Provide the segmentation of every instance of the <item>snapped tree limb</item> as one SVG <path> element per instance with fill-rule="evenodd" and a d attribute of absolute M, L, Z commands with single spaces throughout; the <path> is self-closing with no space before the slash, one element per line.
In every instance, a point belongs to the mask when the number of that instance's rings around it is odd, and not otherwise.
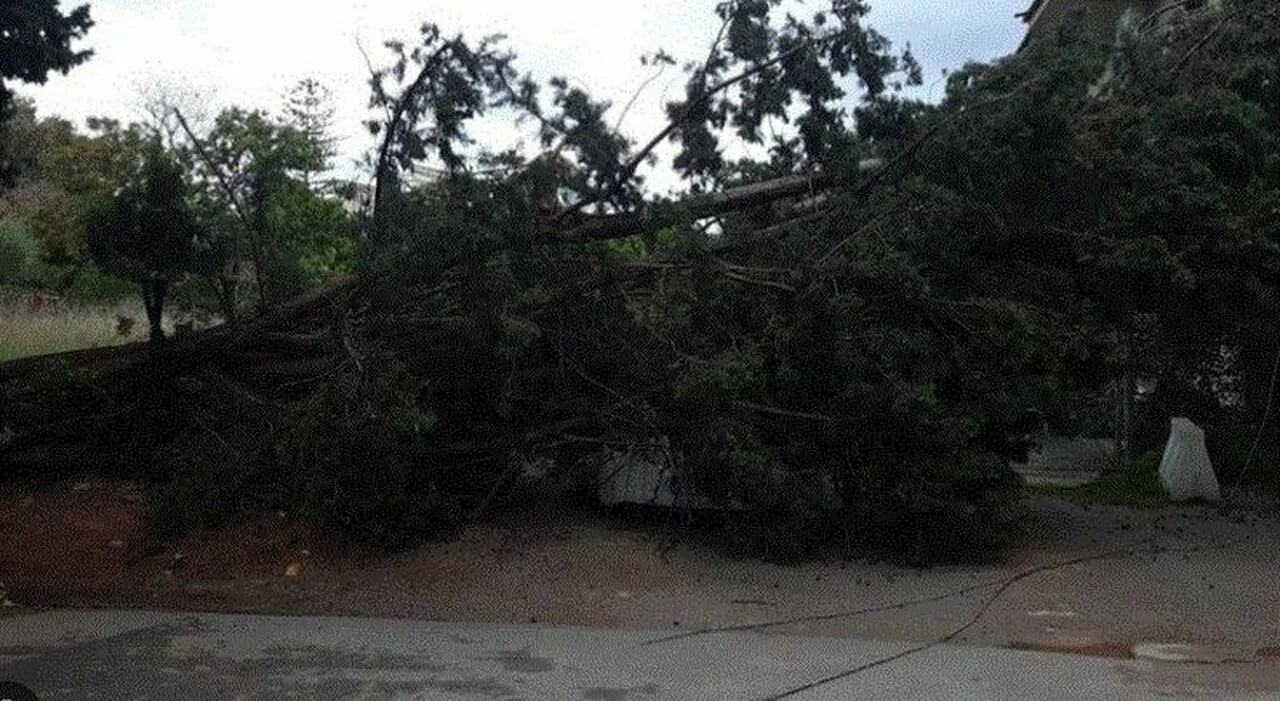
<path fill-rule="evenodd" d="M 551 241 L 559 243 L 577 243 L 621 238 L 654 231 L 682 221 L 695 220 L 767 204 L 784 198 L 816 193 L 831 186 L 835 182 L 832 175 L 824 173 L 789 176 L 729 189 L 722 192 L 695 196 L 674 203 L 652 204 L 635 211 L 586 217 L 564 226 L 553 220 L 544 224 L 546 234 Z M 860 163 L 860 173 L 873 174 L 880 168 L 881 163 L 877 158 Z"/>

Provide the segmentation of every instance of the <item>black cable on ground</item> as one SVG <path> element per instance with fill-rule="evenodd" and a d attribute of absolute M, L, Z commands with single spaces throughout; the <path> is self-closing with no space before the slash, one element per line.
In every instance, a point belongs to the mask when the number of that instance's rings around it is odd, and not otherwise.
<path fill-rule="evenodd" d="M 839 680 L 848 678 L 873 668 L 878 667 L 952 641 L 978 622 L 1002 595 L 1017 582 L 1040 573 L 1082 563 L 1127 556 L 1168 553 L 1186 553 L 1228 549 L 1246 541 L 1251 537 L 1245 536 L 1222 543 L 1176 548 L 1151 547 L 1138 549 L 1133 548 L 1122 551 L 1112 551 L 1029 568 L 999 582 L 992 582 L 982 585 L 973 585 L 951 593 L 953 595 L 998 583 L 999 587 L 966 622 L 938 639 L 837 673 L 766 697 L 760 701 L 779 701 Z M 781 621 L 755 627 L 765 627 L 769 625 L 783 625 Z M 913 602 L 904 602 L 904 606 L 922 602 Z M 936 600 L 945 596 L 930 598 Z"/>

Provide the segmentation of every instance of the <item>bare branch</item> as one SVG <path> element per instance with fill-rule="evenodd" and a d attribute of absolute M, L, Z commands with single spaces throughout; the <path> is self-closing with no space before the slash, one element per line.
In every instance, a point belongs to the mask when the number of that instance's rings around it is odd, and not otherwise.
<path fill-rule="evenodd" d="M 250 218 L 226 175 L 222 171 L 220 164 L 215 161 L 209 153 L 202 140 L 197 136 L 180 110 L 174 106 L 172 110 L 183 130 L 194 146 L 197 154 L 214 176 L 227 197 L 237 217 L 245 227 L 247 232 L 253 230 Z"/>
<path fill-rule="evenodd" d="M 623 167 L 610 185 L 594 197 L 585 198 L 562 212 L 557 217 L 558 221 L 565 221 L 592 205 L 602 201 L 616 193 L 620 187 L 633 177 L 638 168 L 656 148 L 688 120 L 683 116 L 669 122 L 667 126 L 655 136 L 627 163 Z M 735 76 L 724 80 L 702 93 L 685 106 L 684 115 L 691 114 L 690 106 L 703 104 L 715 95 L 761 72 L 778 64 L 803 50 L 830 39 L 826 37 L 801 43 L 767 61 L 761 63 Z"/>
<path fill-rule="evenodd" d="M 641 83 L 621 111 L 614 125 L 614 132 L 619 131 L 622 124 L 625 118 L 638 99 L 649 86 L 665 72 L 666 66 L 665 64 L 658 68 L 656 72 Z"/>
<path fill-rule="evenodd" d="M 796 288 L 790 285 L 774 281 L 751 278 L 745 276 L 728 270 L 723 272 L 724 276 L 732 280 L 746 284 L 774 288 L 789 293 L 796 293 Z"/>
<path fill-rule="evenodd" d="M 357 48 L 363 59 L 371 80 L 376 80 L 380 74 L 374 67 L 371 59 L 358 35 L 355 40 Z M 389 122 L 391 118 L 390 106 L 383 105 L 386 115 L 386 120 Z"/>
<path fill-rule="evenodd" d="M 733 402 L 734 406 L 766 414 L 790 418 L 797 418 L 828 423 L 837 420 L 831 416 L 796 410 L 787 409 L 742 400 Z"/>
<path fill-rule="evenodd" d="M 650 231 L 670 225 L 682 220 L 701 219 L 771 202 L 787 197 L 801 195 L 829 186 L 833 180 L 830 175 L 820 173 L 811 175 L 795 175 L 729 189 L 723 192 L 697 196 L 680 202 L 670 204 L 661 210 L 652 205 L 633 212 L 602 215 L 582 219 L 579 223 L 566 229 L 557 229 L 555 220 L 547 227 L 547 233 L 554 241 L 569 243 L 620 238 Z M 867 164 L 868 169 L 874 168 L 875 164 Z"/>
<path fill-rule="evenodd" d="M 426 83 L 440 58 L 447 50 L 453 48 L 453 41 L 448 41 L 441 46 L 428 58 L 421 63 L 422 67 L 415 79 L 401 94 L 390 111 L 390 118 L 386 124 L 375 167 L 375 175 L 373 199 L 373 228 L 375 236 L 380 233 L 383 211 L 383 199 L 385 195 L 386 179 L 390 168 L 391 148 L 404 121 L 405 115 L 413 99 Z"/>

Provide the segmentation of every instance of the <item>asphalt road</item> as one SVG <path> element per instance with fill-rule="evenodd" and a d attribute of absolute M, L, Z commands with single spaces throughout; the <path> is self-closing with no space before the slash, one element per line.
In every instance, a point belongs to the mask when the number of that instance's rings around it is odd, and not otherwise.
<path fill-rule="evenodd" d="M 192 701 L 242 699 L 579 699 L 587 701 L 819 699 L 971 699 L 983 701 L 1213 699 L 1280 700 L 1280 660 L 1198 664 L 1097 658 L 992 648 L 935 646 L 787 697 L 779 694 L 911 650 L 915 645 L 833 638 L 753 634 L 718 634 L 657 643 L 648 642 L 672 632 L 464 624 L 378 619 L 220 615 L 123 611 L 56 611 L 0 617 L 0 679 L 26 684 L 42 699 L 186 699 Z"/>

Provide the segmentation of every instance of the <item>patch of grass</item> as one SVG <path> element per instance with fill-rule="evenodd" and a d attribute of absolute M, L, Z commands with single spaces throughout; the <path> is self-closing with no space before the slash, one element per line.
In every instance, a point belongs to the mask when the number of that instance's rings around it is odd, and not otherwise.
<path fill-rule="evenodd" d="M 1160 482 L 1158 471 L 1162 452 L 1153 450 L 1132 459 L 1119 470 L 1104 474 L 1092 483 L 1073 487 L 1048 486 L 1034 488 L 1038 492 L 1082 503 L 1139 508 L 1158 508 L 1171 503 Z"/>
<path fill-rule="evenodd" d="M 0 345 L 0 362 L 26 357 L 83 349 L 116 345 L 146 340 L 148 333 L 145 311 L 139 299 L 130 299 L 107 303 L 86 303 L 64 300 L 53 306 L 29 308 L 16 295 L 0 295 L 0 329 L 4 330 Z M 194 320 L 170 317 L 167 313 L 164 323 L 167 334 L 173 335 L 176 323 Z M 193 328 L 203 328 L 210 323 L 195 323 Z"/>
<path fill-rule="evenodd" d="M 76 304 L 64 302 L 53 308 L 27 309 L 19 299 L 0 306 L 0 327 L 5 330 L 3 343 L 0 347 L 0 361 L 72 350 L 121 344 L 145 338 L 145 313 L 140 302 L 133 301 L 107 305 Z M 134 319 L 128 334 L 119 332 L 120 317 Z"/>

